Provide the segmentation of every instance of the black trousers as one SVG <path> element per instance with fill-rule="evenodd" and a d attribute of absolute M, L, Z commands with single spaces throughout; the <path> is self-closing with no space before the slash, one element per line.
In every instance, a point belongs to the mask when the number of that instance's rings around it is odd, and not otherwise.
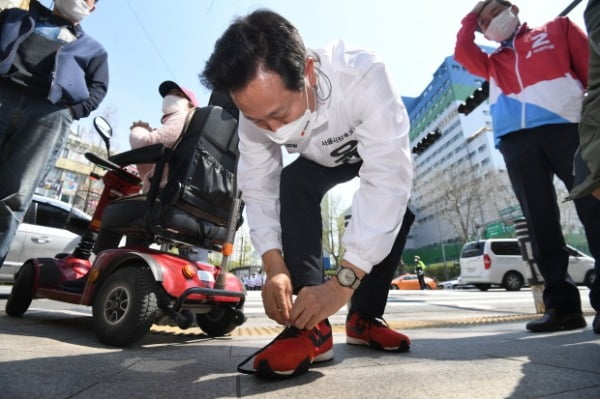
<path fill-rule="evenodd" d="M 544 300 L 546 309 L 554 309 L 558 312 L 581 312 L 581 303 L 578 289 L 568 275 L 568 257 L 562 232 L 556 194 L 553 183 L 554 175 L 561 180 L 569 191 L 573 185 L 573 160 L 579 141 L 577 124 L 556 124 L 521 130 L 502 137 L 499 148 L 503 155 L 513 189 L 525 216 L 532 241 L 533 254 L 545 281 Z M 588 196 L 575 201 L 576 210 L 585 230 L 591 254 L 595 258 L 597 270 L 600 257 L 600 202 Z M 596 309 L 600 309 L 597 297 L 592 299 L 592 306 Z"/>
<path fill-rule="evenodd" d="M 416 268 L 417 277 L 419 282 L 420 288 L 422 290 L 426 289 L 425 277 L 424 272 L 422 268 L 418 267 L 419 268 Z"/>
<path fill-rule="evenodd" d="M 294 292 L 296 293 L 304 286 L 323 284 L 322 239 L 322 221 L 320 203 L 326 192 L 336 185 L 350 180 L 358 175 L 360 164 L 344 165 L 336 167 L 325 167 L 300 157 L 283 169 L 280 184 L 280 212 L 284 258 L 292 277 Z M 351 306 L 349 314 L 356 312 L 367 318 L 381 317 L 385 309 L 391 280 L 398 265 L 414 216 L 407 208 L 400 231 L 390 252 L 383 261 L 373 267 L 372 271 L 365 277 L 351 299 Z"/>

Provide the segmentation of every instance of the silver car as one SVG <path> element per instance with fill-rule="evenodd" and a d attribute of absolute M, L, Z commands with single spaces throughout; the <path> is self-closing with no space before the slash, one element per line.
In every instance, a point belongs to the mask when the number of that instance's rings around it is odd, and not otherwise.
<path fill-rule="evenodd" d="M 31 258 L 48 257 L 54 257 L 57 253 L 71 253 L 79 242 L 80 236 L 85 230 L 91 220 L 90 216 L 67 203 L 38 195 L 34 195 L 33 200 L 18 229 L 8 254 L 3 264 L 0 268 L 0 282 L 14 282 L 14 274 L 26 260 Z"/>

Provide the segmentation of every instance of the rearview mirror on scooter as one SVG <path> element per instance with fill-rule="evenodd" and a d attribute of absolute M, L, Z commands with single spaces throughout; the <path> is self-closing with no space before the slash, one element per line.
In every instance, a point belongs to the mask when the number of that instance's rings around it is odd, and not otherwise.
<path fill-rule="evenodd" d="M 103 116 L 97 116 L 93 118 L 93 123 L 96 130 L 102 138 L 106 146 L 108 156 L 110 156 L 110 140 L 112 136 L 112 128 L 109 123 Z"/>

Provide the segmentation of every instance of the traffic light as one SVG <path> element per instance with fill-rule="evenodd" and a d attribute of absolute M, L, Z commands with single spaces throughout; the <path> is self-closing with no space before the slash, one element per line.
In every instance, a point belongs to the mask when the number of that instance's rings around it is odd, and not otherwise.
<path fill-rule="evenodd" d="M 467 115 L 470 113 L 489 97 L 489 82 L 485 81 L 482 85 L 473 92 L 473 94 L 466 98 L 464 102 L 460 104 L 457 110 L 460 113 Z"/>
<path fill-rule="evenodd" d="M 442 132 L 438 127 L 433 131 L 428 133 L 423 139 L 418 142 L 416 146 L 412 148 L 412 152 L 418 155 L 424 151 L 442 136 Z"/>

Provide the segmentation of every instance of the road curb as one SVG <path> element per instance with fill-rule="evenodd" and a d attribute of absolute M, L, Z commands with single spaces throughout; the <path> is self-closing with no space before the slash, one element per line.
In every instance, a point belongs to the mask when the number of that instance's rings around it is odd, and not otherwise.
<path fill-rule="evenodd" d="M 468 326 L 532 320 L 540 317 L 540 314 L 517 314 L 515 315 L 490 315 L 486 316 L 438 320 L 415 320 L 393 321 L 387 323 L 390 327 L 397 330 Z M 283 328 L 275 326 L 250 326 L 246 327 L 242 326 L 230 333 L 229 336 L 274 336 L 280 333 Z M 199 327 L 193 327 L 186 329 L 181 329 L 175 326 L 152 325 L 150 332 L 154 334 L 174 335 L 207 337 Z M 345 324 L 334 324 L 332 327 L 334 333 L 341 333 L 345 332 Z M 593 315 L 594 313 L 586 311 L 585 315 Z"/>

